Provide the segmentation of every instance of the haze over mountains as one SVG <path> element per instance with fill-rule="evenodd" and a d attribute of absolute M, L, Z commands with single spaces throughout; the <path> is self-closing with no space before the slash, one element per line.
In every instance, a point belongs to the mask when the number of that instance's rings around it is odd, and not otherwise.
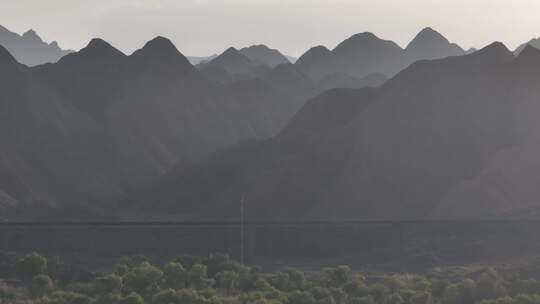
<path fill-rule="evenodd" d="M 263 89 L 257 91 L 256 98 L 250 97 L 251 88 L 237 87 L 233 90 L 211 85 L 167 39 L 158 37 L 130 56 L 125 55 L 101 39 L 94 39 L 82 50 L 64 57 L 57 63 L 28 68 L 19 64 L 3 47 L 0 58 L 2 89 L 0 93 L 2 141 L 1 157 L 2 177 L 0 184 L 4 194 L 3 205 L 18 202 L 20 206 L 47 207 L 65 206 L 68 201 L 77 208 L 94 208 L 96 204 L 119 197 L 146 180 L 157 177 L 179 162 L 197 159 L 245 139 L 267 138 L 279 132 L 293 112 L 287 98 L 268 97 Z"/>
<path fill-rule="evenodd" d="M 151 207 L 164 213 L 201 214 L 211 217 L 229 215 L 234 219 L 239 197 L 246 196 L 248 216 L 259 219 L 356 219 L 374 220 L 527 217 L 539 210 L 538 176 L 539 125 L 534 117 L 540 110 L 540 51 L 528 46 L 517 58 L 499 42 L 470 55 L 415 63 L 378 89 L 343 89 L 331 90 L 308 102 L 279 135 L 264 142 L 248 144 L 182 170 L 173 170 L 145 194 L 136 196 L 146 201 L 151 198 L 157 203 Z M 150 214 L 151 210 L 143 208 L 141 214 Z"/>
<path fill-rule="evenodd" d="M 165 38 L 157 37 L 129 56 L 100 39 L 93 39 L 85 48 L 65 56 L 57 62 L 30 67 L 20 64 L 4 47 L 0 48 L 0 205 L 4 217 L 20 219 L 73 219 L 88 218 L 183 219 L 236 218 L 239 198 L 245 196 L 250 219 L 411 219 L 523 217 L 538 214 L 540 197 L 536 182 L 540 177 L 536 156 L 540 150 L 536 117 L 539 112 L 540 51 L 528 45 L 517 57 L 499 42 L 470 54 L 427 27 L 404 49 L 370 33 L 355 34 L 332 50 L 315 46 L 293 64 L 277 50 L 261 45 L 241 49 L 229 48 L 223 53 L 195 67 Z"/>
<path fill-rule="evenodd" d="M 21 35 L 10 31 L 4 27 L 0 25 L 0 45 L 4 46 L 17 60 L 19 62 L 29 66 L 34 66 L 40 64 L 57 61 L 62 57 L 70 53 L 70 50 L 64 50 L 59 47 L 58 43 L 54 41 L 50 43 L 47 43 L 42 40 L 34 30 L 30 30 Z"/>

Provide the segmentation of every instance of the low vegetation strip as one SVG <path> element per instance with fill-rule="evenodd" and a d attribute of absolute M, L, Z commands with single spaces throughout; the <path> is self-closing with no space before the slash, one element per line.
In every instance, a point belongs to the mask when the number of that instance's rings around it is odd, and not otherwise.
<path fill-rule="evenodd" d="M 270 273 L 262 272 L 258 267 L 246 266 L 230 259 L 227 255 L 215 254 L 205 257 L 182 256 L 163 265 L 154 265 L 142 256 L 121 258 L 112 271 L 99 273 L 69 271 L 57 258 L 50 258 L 34 253 L 17 259 L 14 274 L 0 282 L 0 303 L 13 304 L 215 304 L 376 304 L 388 304 L 529 304 L 540 303 L 540 281 L 514 272 L 499 272 L 495 269 L 488 268 L 460 277 L 447 278 L 413 274 L 391 274 L 379 276 L 371 276 L 353 271 L 347 266 L 325 268 L 315 272 L 305 273 L 294 268 Z"/>

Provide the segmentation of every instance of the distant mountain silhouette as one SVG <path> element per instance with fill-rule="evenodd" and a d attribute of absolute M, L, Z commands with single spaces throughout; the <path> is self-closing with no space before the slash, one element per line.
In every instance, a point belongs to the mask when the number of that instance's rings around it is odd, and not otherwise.
<path fill-rule="evenodd" d="M 289 63 L 288 59 L 276 49 L 271 49 L 264 45 L 255 45 L 241 49 L 238 51 L 253 61 L 273 68 L 280 64 Z"/>
<path fill-rule="evenodd" d="M 209 79 L 218 83 L 228 83 L 236 81 L 256 78 L 271 69 L 270 67 L 252 60 L 233 47 L 231 47 L 215 58 L 208 62 L 200 64 L 199 68 L 204 75 Z"/>
<path fill-rule="evenodd" d="M 514 52 L 517 55 L 519 55 L 525 48 L 528 45 L 532 46 L 538 49 L 540 49 L 540 38 L 533 38 L 535 39 L 531 39 L 530 41 L 523 44 L 518 47 Z"/>
<path fill-rule="evenodd" d="M 451 43 L 443 36 L 429 27 L 422 30 L 408 45 L 405 50 L 407 53 L 409 63 L 419 60 L 430 60 L 453 56 L 458 56 L 462 55 L 466 52 L 460 47 L 457 44 Z"/>
<path fill-rule="evenodd" d="M 111 213 L 111 202 L 166 172 L 177 164 L 191 162 L 244 140 L 267 138 L 277 133 L 299 107 L 290 100 L 259 84 L 236 85 L 231 88 L 213 85 L 165 38 L 157 37 L 129 57 L 103 40 L 95 39 L 80 51 L 63 57 L 58 63 L 42 65 L 32 68 L 19 64 L 5 48 L 0 48 L 0 157 L 0 207 L 15 205 L 27 217 L 39 217 L 86 216 Z"/>
<path fill-rule="evenodd" d="M 527 46 L 517 58 L 502 43 L 494 43 L 472 54 L 429 61 L 416 62 L 377 89 L 340 89 L 328 91 L 309 101 L 276 138 L 240 146 L 179 170 L 172 170 L 139 197 L 143 198 L 140 204 L 152 199 L 152 210 L 146 208 L 141 214 L 145 217 L 176 214 L 189 215 L 196 218 L 236 217 L 236 207 L 241 196 L 246 198 L 246 213 L 250 218 L 290 220 L 307 219 L 352 219 L 379 220 L 531 218 L 540 214 L 540 163 L 537 156 L 540 151 L 540 127 L 537 117 L 540 112 L 540 50 Z"/>
<path fill-rule="evenodd" d="M 381 39 L 371 33 L 362 33 L 354 35 L 341 43 L 334 49 L 330 50 L 322 46 L 312 48 L 299 58 L 295 65 L 303 72 L 315 79 L 319 79 L 330 74 L 339 73 L 344 73 L 357 78 L 362 78 L 375 73 L 383 74 L 390 77 L 417 60 L 428 60 L 466 54 L 459 46 L 451 43 L 439 33 L 430 28 L 422 30 L 404 50 L 395 43 L 391 41 Z"/>
<path fill-rule="evenodd" d="M 17 60 L 19 62 L 29 66 L 33 66 L 50 62 L 55 62 L 72 51 L 68 50 L 63 50 L 58 46 L 57 42 L 45 43 L 37 34 L 34 30 L 29 30 L 22 35 L 12 32 L 0 25 L 0 45 L 4 46 Z"/>

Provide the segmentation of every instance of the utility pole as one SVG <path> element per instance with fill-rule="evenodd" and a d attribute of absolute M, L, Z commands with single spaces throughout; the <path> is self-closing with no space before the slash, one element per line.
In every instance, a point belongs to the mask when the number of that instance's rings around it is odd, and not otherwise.
<path fill-rule="evenodd" d="M 244 247 L 245 249 L 244 242 L 244 196 L 242 196 L 240 206 L 240 255 L 241 265 L 244 265 Z"/>

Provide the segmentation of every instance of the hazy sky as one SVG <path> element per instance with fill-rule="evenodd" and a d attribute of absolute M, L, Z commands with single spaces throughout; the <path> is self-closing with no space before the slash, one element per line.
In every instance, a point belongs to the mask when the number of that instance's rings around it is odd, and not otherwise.
<path fill-rule="evenodd" d="M 253 44 L 263 43 L 297 57 L 311 46 L 323 44 L 331 48 L 341 41 L 354 33 L 370 31 L 382 38 L 394 40 L 404 47 L 422 27 L 431 26 L 453 41 L 465 47 L 481 47 L 495 40 L 501 41 L 513 48 L 531 38 L 540 36 L 540 0 L 0 0 L 0 24 L 20 33 L 33 27 L 46 41 L 57 40 L 63 48 L 80 49 L 93 37 L 101 37 L 127 53 L 142 46 L 144 42 L 159 34 L 172 39 L 181 52 L 187 55 L 205 55 L 222 51 L 230 46 L 241 47 Z"/>

